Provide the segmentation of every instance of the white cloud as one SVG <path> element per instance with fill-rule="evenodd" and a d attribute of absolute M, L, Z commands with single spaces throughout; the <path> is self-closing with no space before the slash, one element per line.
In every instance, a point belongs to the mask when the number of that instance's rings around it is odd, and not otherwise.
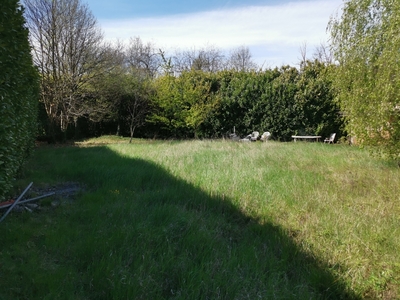
<path fill-rule="evenodd" d="M 186 49 L 195 47 L 200 48 L 206 45 L 212 45 L 224 50 L 232 49 L 244 44 L 249 47 L 257 63 L 261 64 L 265 62 L 269 66 L 298 63 L 299 47 L 306 42 L 309 50 L 327 40 L 326 27 L 331 16 L 337 12 L 341 4 L 342 0 L 316 0 L 314 1 L 290 3 L 276 6 L 252 6 L 234 9 L 220 10 L 155 18 L 151 18 L 116 20 L 99 20 L 107 40 L 117 39 L 127 41 L 131 37 L 138 36 L 144 41 L 150 41 L 165 49 L 172 48 Z"/>

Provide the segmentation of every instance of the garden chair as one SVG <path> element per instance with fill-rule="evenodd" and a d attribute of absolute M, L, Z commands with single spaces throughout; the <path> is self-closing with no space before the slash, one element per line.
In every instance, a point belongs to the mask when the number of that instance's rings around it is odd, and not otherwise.
<path fill-rule="evenodd" d="M 259 132 L 255 131 L 253 132 L 245 137 L 246 138 L 240 139 L 241 142 L 256 141 L 257 141 L 257 140 L 259 136 Z"/>
<path fill-rule="evenodd" d="M 269 132 L 265 132 L 261 135 L 260 140 L 264 142 L 265 142 L 269 140 L 271 136 L 271 133 Z"/>
<path fill-rule="evenodd" d="M 229 138 L 234 141 L 238 141 L 240 139 L 239 135 L 238 137 L 235 133 L 233 133 L 229 135 Z"/>
<path fill-rule="evenodd" d="M 250 137 L 250 140 L 253 141 L 257 141 L 258 137 L 259 137 L 259 133 L 258 131 L 254 131 L 254 133 L 253 131 Z"/>
<path fill-rule="evenodd" d="M 330 143 L 328 144 L 332 143 L 333 145 L 334 141 L 335 138 L 336 134 L 337 133 L 332 133 L 329 138 L 325 138 L 324 143 Z"/>

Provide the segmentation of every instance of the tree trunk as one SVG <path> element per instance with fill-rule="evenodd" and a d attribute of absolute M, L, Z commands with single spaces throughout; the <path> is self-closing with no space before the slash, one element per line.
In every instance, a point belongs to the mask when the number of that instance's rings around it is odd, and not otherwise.
<path fill-rule="evenodd" d="M 130 126 L 130 139 L 129 143 L 133 142 L 132 141 L 135 128 L 135 126 Z"/>

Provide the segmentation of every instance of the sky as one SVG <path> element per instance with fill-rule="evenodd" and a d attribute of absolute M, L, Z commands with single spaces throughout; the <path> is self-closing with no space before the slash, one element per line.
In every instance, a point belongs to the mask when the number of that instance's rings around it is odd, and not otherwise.
<path fill-rule="evenodd" d="M 342 0 L 199 0 L 168 0 L 82 0 L 89 8 L 98 22 L 107 41 L 114 42 L 118 40 L 128 44 L 130 37 L 140 37 L 143 42 L 150 42 L 172 55 L 175 51 L 194 50 L 210 47 L 219 49 L 227 55 L 234 49 L 243 46 L 248 47 L 252 55 L 253 61 L 265 68 L 279 67 L 283 65 L 297 66 L 301 59 L 300 48 L 306 45 L 307 57 L 311 58 L 316 48 L 322 44 L 328 45 L 329 37 L 327 26 L 330 18 L 341 14 Z"/>

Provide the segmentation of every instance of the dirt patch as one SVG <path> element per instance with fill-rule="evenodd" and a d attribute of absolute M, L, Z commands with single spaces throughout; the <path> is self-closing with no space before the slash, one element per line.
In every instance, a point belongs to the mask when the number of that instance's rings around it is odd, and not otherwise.
<path fill-rule="evenodd" d="M 43 195 L 52 194 L 54 195 L 49 196 L 47 202 L 51 200 L 51 206 L 57 206 L 64 203 L 73 201 L 79 193 L 80 193 L 86 189 L 80 184 L 76 182 L 65 182 L 60 184 L 59 184 L 42 188 L 37 188 L 33 187 L 29 193 L 29 198 L 37 197 Z"/>

